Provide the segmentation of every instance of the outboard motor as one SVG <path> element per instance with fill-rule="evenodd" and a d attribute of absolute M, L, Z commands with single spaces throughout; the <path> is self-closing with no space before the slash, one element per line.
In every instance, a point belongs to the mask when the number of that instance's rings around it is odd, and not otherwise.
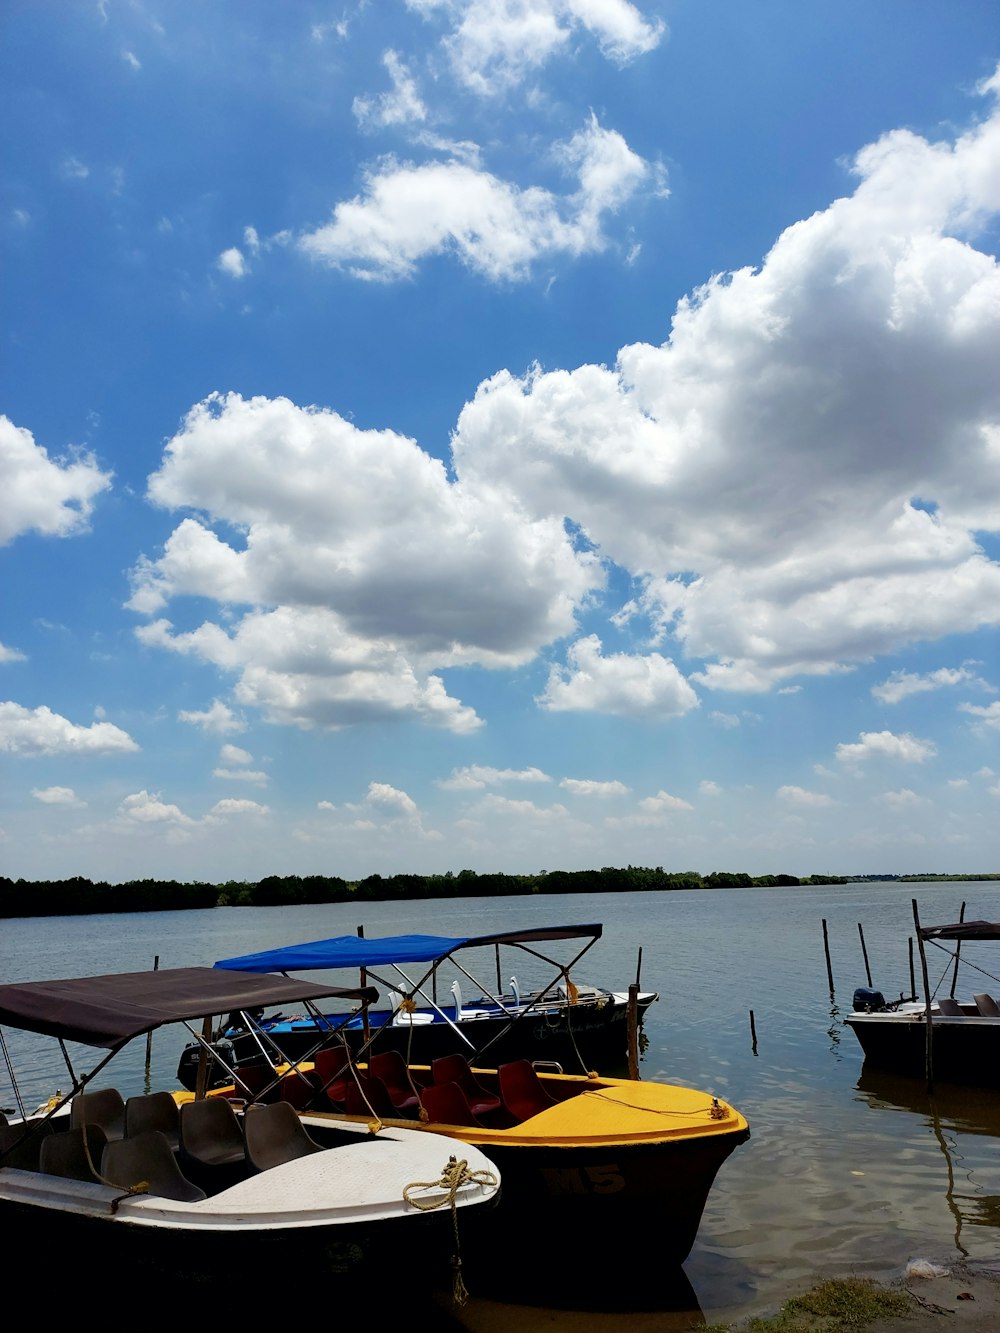
<path fill-rule="evenodd" d="M 853 1011 L 858 1012 L 881 1012 L 885 1010 L 886 1006 L 883 994 L 875 989 L 863 987 L 855 990 L 853 997 Z"/>

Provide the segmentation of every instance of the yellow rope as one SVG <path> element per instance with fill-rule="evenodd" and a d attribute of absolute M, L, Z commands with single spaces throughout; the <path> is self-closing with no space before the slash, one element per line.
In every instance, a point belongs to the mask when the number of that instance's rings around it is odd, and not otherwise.
<path fill-rule="evenodd" d="M 453 1301 L 459 1305 L 464 1305 L 469 1297 L 463 1280 L 457 1214 L 457 1192 L 462 1185 L 469 1183 L 491 1186 L 497 1186 L 498 1177 L 490 1171 L 469 1171 L 467 1160 L 451 1156 L 438 1181 L 414 1182 L 404 1188 L 403 1200 L 424 1211 L 430 1211 L 448 1204 L 451 1209 L 455 1249 L 451 1262 L 454 1271 L 453 1282 Z M 435 1198 L 411 1198 L 411 1191 L 435 1187 L 439 1186 L 446 1190 L 444 1194 Z"/>

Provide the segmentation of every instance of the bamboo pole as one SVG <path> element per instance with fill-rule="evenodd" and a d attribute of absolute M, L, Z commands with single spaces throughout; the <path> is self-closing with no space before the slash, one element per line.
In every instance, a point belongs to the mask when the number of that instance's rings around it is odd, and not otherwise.
<path fill-rule="evenodd" d="M 640 1077 L 639 1072 L 638 1037 L 638 997 L 639 987 L 635 982 L 629 985 L 627 1018 L 628 1028 L 628 1075 L 631 1080 L 638 1081 Z"/>
<path fill-rule="evenodd" d="M 862 925 L 859 921 L 858 929 L 863 956 L 868 987 L 872 988 L 873 985 L 872 978 Z"/>
<path fill-rule="evenodd" d="M 751 1036 L 752 1038 L 752 1053 L 756 1056 L 758 1052 L 757 1049 L 757 1036 L 756 1032 L 754 1011 L 751 1009 L 749 1012 Z"/>
<path fill-rule="evenodd" d="M 953 999 L 955 997 L 960 957 L 961 945 L 961 940 L 957 940 L 955 947 L 955 957 L 950 994 Z M 959 921 L 964 922 L 966 908 L 966 904 L 964 901 L 961 906 Z"/>
<path fill-rule="evenodd" d="M 924 942 L 921 934 L 917 901 L 913 898 L 912 904 L 915 932 L 919 950 L 925 999 L 925 1018 L 926 1032 L 925 1055 L 925 1069 L 928 1093 L 933 1091 L 933 1028 L 931 1014 L 931 1000 L 929 980 Z"/>
<path fill-rule="evenodd" d="M 827 920 L 823 919 L 822 924 L 824 947 L 829 986 L 831 997 L 834 993 L 834 985 L 829 946 Z"/>

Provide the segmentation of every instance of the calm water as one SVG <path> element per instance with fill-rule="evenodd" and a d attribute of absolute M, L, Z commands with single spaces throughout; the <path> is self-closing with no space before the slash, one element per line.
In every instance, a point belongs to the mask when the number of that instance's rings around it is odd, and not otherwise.
<path fill-rule="evenodd" d="M 609 1264 L 616 1267 L 623 1330 L 666 1329 L 691 1323 L 691 1310 L 711 1323 L 769 1311 L 819 1277 L 896 1276 L 909 1260 L 996 1259 L 1000 1254 L 1000 1095 L 939 1085 L 931 1099 L 922 1084 L 863 1071 L 860 1049 L 843 1020 L 855 987 L 867 984 L 859 924 L 862 928 L 874 985 L 892 999 L 909 987 L 908 939 L 913 935 L 912 898 L 917 898 L 922 925 L 957 920 L 964 902 L 966 918 L 1000 919 L 1000 891 L 988 882 L 531 898 L 242 910 L 4 921 L 0 938 L 0 982 L 117 971 L 210 964 L 221 957 L 363 929 L 368 936 L 409 932 L 477 935 L 497 930 L 575 922 L 603 922 L 604 936 L 573 974 L 577 981 L 625 989 L 641 965 L 641 984 L 661 994 L 646 1018 L 642 1077 L 689 1085 L 724 1097 L 747 1115 L 753 1136 L 722 1167 L 681 1280 L 665 1278 L 656 1309 L 626 1315 L 636 1289 L 659 1276 L 629 1271 L 627 1238 L 609 1246 Z M 148 1078 L 141 1042 L 114 1062 L 114 1081 L 126 1095 L 153 1086 L 174 1086 L 180 1031 L 154 1035 Z M 6 1040 L 31 1106 L 65 1084 L 65 1071 L 50 1043 L 8 1031 Z M 957 994 L 987 990 L 1000 997 L 1000 945 L 964 946 Z M 590 1330 L 615 1328 L 614 1300 L 598 1315 L 518 1311 L 522 1329 L 563 1327 Z M 552 1306 L 595 1310 L 588 1275 L 576 1273 L 570 1294 L 554 1279 Z M 483 1330 L 510 1320 L 474 1292 L 462 1319 Z M 7 1072 L 0 1066 L 0 1106 L 15 1105 Z M 931 950 L 932 987 L 946 970 L 947 956 Z M 827 921 L 834 989 L 829 990 L 822 921 Z M 524 989 L 534 980 L 519 964 L 518 981 Z"/>

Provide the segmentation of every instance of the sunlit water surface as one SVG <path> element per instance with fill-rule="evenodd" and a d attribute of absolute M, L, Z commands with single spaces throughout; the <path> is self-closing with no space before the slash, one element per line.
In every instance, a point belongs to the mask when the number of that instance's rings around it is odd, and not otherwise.
<path fill-rule="evenodd" d="M 609 1238 L 606 1273 L 587 1273 L 553 1252 L 553 1285 L 547 1311 L 517 1311 L 521 1327 L 612 1329 L 616 1304 L 630 1333 L 730 1320 L 774 1310 L 789 1295 L 824 1277 L 897 1276 L 909 1261 L 1000 1258 L 1000 1094 L 938 1084 L 930 1097 L 923 1081 L 888 1077 L 864 1068 L 859 1046 L 843 1021 L 856 986 L 867 985 L 863 941 L 874 984 L 890 999 L 909 989 L 914 897 L 924 926 L 971 918 L 1000 919 L 1000 892 L 988 882 L 581 895 L 191 912 L 4 921 L 0 938 L 0 982 L 100 973 L 211 964 L 215 959 L 363 929 L 368 936 L 413 932 L 462 935 L 557 924 L 602 922 L 604 935 L 573 974 L 576 981 L 624 989 L 636 978 L 661 995 L 645 1019 L 641 1076 L 703 1089 L 731 1101 L 751 1122 L 751 1139 L 724 1164 L 709 1200 L 697 1241 L 681 1275 L 639 1273 L 629 1261 L 628 1237 Z M 176 1062 L 186 1034 L 171 1028 L 153 1036 L 148 1069 L 142 1041 L 115 1058 L 112 1079 L 125 1095 L 175 1083 Z M 9 1030 L 4 1034 L 24 1101 L 33 1105 L 67 1082 L 56 1044 Z M 1000 945 L 964 945 L 957 994 L 1000 990 Z M 509 1326 L 511 1312 L 473 1295 L 462 1317 L 472 1329 Z M 931 950 L 932 986 L 950 967 L 947 955 Z M 9 1075 L 0 1066 L 0 1106 L 15 1105 Z M 517 964 L 521 989 L 548 977 Z M 831 994 L 823 927 L 825 920 L 834 990 Z M 352 986 L 357 976 L 331 975 L 329 979 Z"/>

